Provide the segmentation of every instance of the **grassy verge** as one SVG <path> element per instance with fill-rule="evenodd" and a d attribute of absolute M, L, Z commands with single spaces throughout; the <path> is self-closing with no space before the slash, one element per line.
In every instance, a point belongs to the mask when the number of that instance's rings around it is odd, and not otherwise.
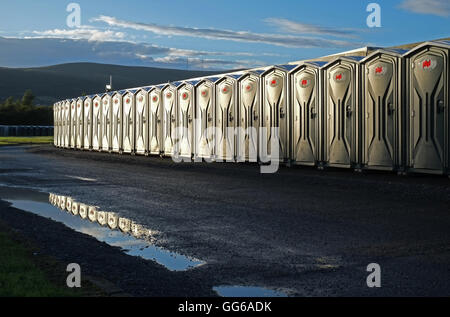
<path fill-rule="evenodd" d="M 17 241 L 12 234 L 4 226 L 0 224 L 0 297 L 67 297 L 92 295 L 92 289 L 72 289 L 65 286 L 65 274 L 68 274 L 60 264 L 35 254 L 23 241 Z M 60 272 L 58 275 L 54 272 Z"/>
<path fill-rule="evenodd" d="M 44 144 L 53 143 L 53 136 L 37 136 L 35 137 L 0 137 L 0 146 L 5 145 L 11 145 L 30 144 Z"/>

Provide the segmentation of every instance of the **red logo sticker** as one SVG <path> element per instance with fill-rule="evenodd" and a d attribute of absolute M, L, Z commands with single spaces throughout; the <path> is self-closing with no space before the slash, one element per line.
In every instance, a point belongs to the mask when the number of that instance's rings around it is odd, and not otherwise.
<path fill-rule="evenodd" d="M 278 80 L 276 78 L 272 78 L 270 81 L 270 86 L 273 87 L 277 86 L 278 84 Z"/>
<path fill-rule="evenodd" d="M 130 99 L 127 98 L 126 101 L 127 105 L 128 104 L 130 103 Z"/>
<path fill-rule="evenodd" d="M 189 99 L 188 98 L 188 94 L 187 93 L 183 93 L 182 95 L 182 99 L 185 100 Z"/>
<path fill-rule="evenodd" d="M 106 105 L 107 104 L 107 100 L 104 100 L 103 104 Z"/>
<path fill-rule="evenodd" d="M 222 89 L 222 93 L 227 94 L 229 91 L 228 87 L 223 87 Z"/>
<path fill-rule="evenodd" d="M 338 82 L 339 81 L 342 80 L 342 76 L 343 78 L 342 73 L 340 73 L 336 75 L 335 78 Z"/>
<path fill-rule="evenodd" d="M 115 99 L 114 102 L 116 105 L 118 103 L 118 99 Z"/>
<path fill-rule="evenodd" d="M 379 66 L 380 67 L 376 67 L 375 72 L 377 74 L 381 74 L 383 71 L 383 67 Z"/>
<path fill-rule="evenodd" d="M 158 98 L 157 96 L 153 96 L 152 100 L 154 101 L 152 102 L 157 102 Z"/>
<path fill-rule="evenodd" d="M 98 107 L 98 102 L 95 102 L 95 107 Z"/>
<path fill-rule="evenodd" d="M 249 85 L 246 85 L 245 89 L 247 89 L 245 90 L 249 92 L 252 91 L 252 87 L 253 89 L 252 85 L 248 84 Z"/>
<path fill-rule="evenodd" d="M 80 108 L 80 104 L 78 103 L 77 107 Z"/>
<path fill-rule="evenodd" d="M 206 95 L 207 97 L 207 91 L 205 90 L 204 89 L 201 93 L 201 95 L 205 97 Z"/>
<path fill-rule="evenodd" d="M 172 92 L 171 94 L 170 92 L 166 94 L 166 96 L 167 98 L 171 98 L 172 96 Z"/>
<path fill-rule="evenodd" d="M 308 86 L 309 86 L 310 80 L 309 80 L 305 78 L 304 78 L 300 80 L 300 86 L 304 88 Z"/>
<path fill-rule="evenodd" d="M 422 64 L 422 68 L 427 68 L 431 67 L 431 60 L 424 60 Z"/>
<path fill-rule="evenodd" d="M 142 102 L 144 98 L 142 97 L 144 96 L 140 96 L 139 98 L 139 102 Z"/>

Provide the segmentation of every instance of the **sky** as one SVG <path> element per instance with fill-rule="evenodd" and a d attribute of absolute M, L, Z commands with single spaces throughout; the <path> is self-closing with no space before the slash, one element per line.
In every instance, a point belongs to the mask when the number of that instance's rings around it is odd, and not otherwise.
<path fill-rule="evenodd" d="M 67 24 L 67 7 L 73 1 L 50 0 L 18 0 L 12 1 L 0 0 L 0 67 L 25 67 L 40 66 L 71 62 L 94 62 L 141 66 L 152 66 L 185 69 L 201 69 L 216 70 L 257 67 L 290 62 L 332 54 L 364 46 L 390 46 L 450 36 L 450 0 L 420 0 L 376 1 L 380 9 L 380 27 L 369 27 L 366 21 L 369 13 L 366 6 L 374 1 L 353 0 L 349 1 L 324 0 L 320 1 L 286 0 L 269 1 L 239 0 L 220 1 L 193 0 L 103 1 L 74 1 L 80 8 L 80 27 L 74 27 Z"/>

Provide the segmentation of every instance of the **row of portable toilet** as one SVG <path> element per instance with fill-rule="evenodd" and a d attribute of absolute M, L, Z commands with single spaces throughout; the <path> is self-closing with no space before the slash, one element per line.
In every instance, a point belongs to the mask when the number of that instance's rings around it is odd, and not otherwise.
<path fill-rule="evenodd" d="M 0 125 L 0 136 L 52 136 L 54 127 L 52 126 L 16 126 L 4 125 Z"/>
<path fill-rule="evenodd" d="M 292 164 L 395 170 L 400 172 L 411 171 L 434 173 L 448 173 L 450 169 L 449 141 L 450 137 L 448 100 L 449 82 L 449 41 L 425 42 L 409 51 L 390 49 L 379 49 L 365 57 L 341 56 L 331 61 L 310 61 L 222 75 L 217 77 L 208 77 L 106 93 L 62 101 L 55 104 L 55 145 L 61 147 L 138 154 L 202 158 L 218 161 L 265 161 L 275 159 Z M 277 153 L 271 153 L 274 145 L 278 147 Z"/>

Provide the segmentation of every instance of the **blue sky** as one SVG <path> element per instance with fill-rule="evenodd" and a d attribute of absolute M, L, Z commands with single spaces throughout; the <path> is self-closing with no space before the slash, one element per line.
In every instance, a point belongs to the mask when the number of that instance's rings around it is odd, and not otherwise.
<path fill-rule="evenodd" d="M 126 1 L 61 1 L 51 0 L 29 1 L 22 0 L 8 1 L 2 0 L 0 7 L 0 37 L 4 38 L 0 45 L 0 67 L 39 66 L 67 62 L 83 61 L 178 68 L 201 69 L 224 69 L 278 64 L 335 53 L 363 46 L 389 46 L 450 36 L 450 0 L 418 0 L 376 1 L 381 6 L 381 28 L 369 28 L 365 21 L 370 12 L 365 12 L 368 4 L 375 1 L 283 1 L 233 1 L 176 0 Z M 77 2 L 81 8 L 81 28 L 71 28 L 66 25 L 66 6 L 71 2 Z M 32 56 L 24 51 L 36 52 Z"/>

